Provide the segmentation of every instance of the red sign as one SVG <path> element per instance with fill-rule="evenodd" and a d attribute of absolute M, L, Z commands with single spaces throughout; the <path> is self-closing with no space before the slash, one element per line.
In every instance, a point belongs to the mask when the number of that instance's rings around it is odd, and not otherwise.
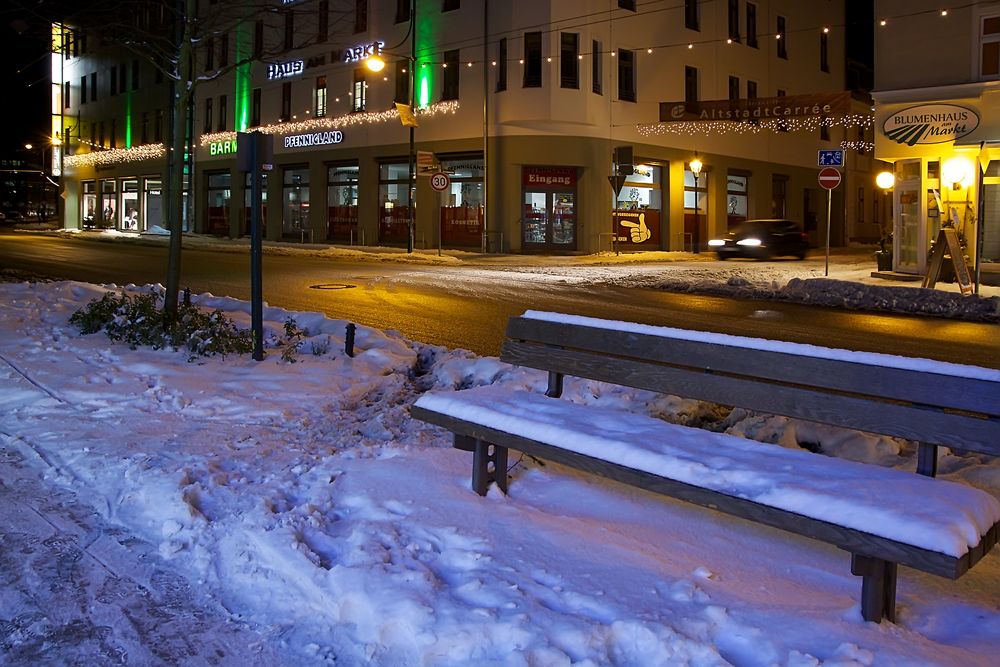
<path fill-rule="evenodd" d="M 841 183 L 841 174 L 839 170 L 831 167 L 828 167 L 821 170 L 818 177 L 819 184 L 824 188 L 828 190 L 834 189 Z"/>
<path fill-rule="evenodd" d="M 576 186 L 577 180 L 577 167 L 535 167 L 523 166 L 522 171 L 523 185 L 533 189 L 560 189 L 568 187 L 572 188 Z"/>
<path fill-rule="evenodd" d="M 439 192 L 446 190 L 450 184 L 450 178 L 445 172 L 438 172 L 431 175 L 430 182 L 432 189 Z"/>

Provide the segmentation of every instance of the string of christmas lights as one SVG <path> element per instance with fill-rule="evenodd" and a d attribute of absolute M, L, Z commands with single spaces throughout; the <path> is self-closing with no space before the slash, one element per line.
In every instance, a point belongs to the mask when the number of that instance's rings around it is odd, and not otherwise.
<path fill-rule="evenodd" d="M 399 112 L 395 108 L 384 111 L 352 113 L 333 118 L 313 118 L 306 120 L 281 122 L 255 128 L 255 130 L 267 134 L 277 134 L 300 133 L 338 129 L 369 124 L 385 123 L 399 118 Z M 418 118 L 432 118 L 436 116 L 456 113 L 459 108 L 459 101 L 452 100 L 433 104 L 425 108 L 414 110 Z M 235 140 L 237 133 L 233 131 L 202 134 L 199 142 L 202 147 L 214 142 Z"/>
<path fill-rule="evenodd" d="M 62 159 L 65 167 L 77 167 L 102 166 L 126 163 L 161 158 L 165 155 L 166 150 L 163 144 L 148 144 L 129 148 L 104 150 L 81 154 L 66 156 Z"/>
<path fill-rule="evenodd" d="M 762 119 L 757 122 L 739 121 L 694 121 L 668 122 L 653 124 L 638 124 L 636 128 L 640 135 L 647 137 L 668 134 L 682 134 L 690 136 L 716 134 L 757 134 L 763 131 L 784 132 L 814 131 L 824 126 L 829 127 L 839 126 L 869 128 L 874 122 L 874 117 L 866 114 L 846 114 L 841 116 L 821 118 L 817 117 L 778 119 Z"/>

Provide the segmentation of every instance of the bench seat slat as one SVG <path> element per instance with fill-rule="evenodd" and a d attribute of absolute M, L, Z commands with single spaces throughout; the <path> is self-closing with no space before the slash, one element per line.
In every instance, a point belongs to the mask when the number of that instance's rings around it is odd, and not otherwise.
<path fill-rule="evenodd" d="M 456 432 L 528 453 L 742 517 L 825 541 L 855 553 L 890 560 L 949 578 L 961 576 L 990 546 L 983 538 L 1000 520 L 1000 501 L 980 490 L 907 473 L 759 443 L 671 424 L 645 416 L 590 408 L 565 401 L 490 386 L 453 393 L 425 394 L 413 406 L 413 416 Z"/>
<path fill-rule="evenodd" d="M 1000 456 L 1000 420 L 988 419 L 897 403 L 870 400 L 864 397 L 825 393 L 805 387 L 721 374 L 710 374 L 699 368 L 660 365 L 637 359 L 610 358 L 604 354 L 544 346 L 526 342 L 507 340 L 500 359 L 508 363 L 654 391 L 833 425 Z"/>
<path fill-rule="evenodd" d="M 781 343 L 785 347 L 803 350 L 803 355 L 764 349 L 754 349 L 754 345 L 773 342 L 737 336 L 688 331 L 680 332 L 664 327 L 638 327 L 651 333 L 625 332 L 611 327 L 624 323 L 607 322 L 594 318 L 579 317 L 580 323 L 568 324 L 527 317 L 510 318 L 507 331 L 507 338 L 598 353 L 613 358 L 631 358 L 645 362 L 693 366 L 764 379 L 769 379 L 833 390 L 995 416 L 1000 416 L 1000 381 L 933 372 L 933 369 L 975 372 L 990 377 L 1000 377 L 999 372 L 932 361 L 907 359 L 906 364 L 924 365 L 925 371 L 891 367 L 892 356 L 852 352 L 799 344 Z M 670 336 L 675 334 L 703 335 L 706 340 L 693 340 Z M 842 360 L 844 356 L 871 360 L 884 365 Z"/>

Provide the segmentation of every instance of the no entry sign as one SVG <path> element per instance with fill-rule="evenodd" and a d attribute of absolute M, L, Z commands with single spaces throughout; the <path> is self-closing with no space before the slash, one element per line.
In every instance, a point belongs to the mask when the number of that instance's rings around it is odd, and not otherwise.
<path fill-rule="evenodd" d="M 828 167 L 820 170 L 818 178 L 819 184 L 824 188 L 828 190 L 835 189 L 840 183 L 842 178 L 839 170 L 831 167 Z"/>

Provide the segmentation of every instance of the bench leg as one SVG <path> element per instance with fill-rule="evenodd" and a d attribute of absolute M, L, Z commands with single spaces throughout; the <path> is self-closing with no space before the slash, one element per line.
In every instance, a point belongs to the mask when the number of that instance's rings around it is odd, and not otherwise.
<path fill-rule="evenodd" d="M 475 451 L 475 444 L 476 440 L 473 437 L 455 433 L 453 441 L 453 448 L 464 451 L 473 452 Z"/>
<path fill-rule="evenodd" d="M 500 490 L 506 494 L 508 489 L 507 480 L 507 448 L 494 445 L 481 440 L 474 439 L 474 453 L 472 483 L 472 489 L 481 496 L 485 496 L 491 483 L 495 482 Z"/>
<path fill-rule="evenodd" d="M 938 460 L 937 453 L 937 445 L 920 442 L 918 445 L 918 450 L 917 473 L 923 475 L 934 477 L 936 476 Z"/>
<path fill-rule="evenodd" d="M 880 559 L 852 553 L 851 574 L 862 576 L 862 586 L 861 609 L 864 620 L 879 623 L 883 618 L 895 623 L 895 600 L 897 569 L 898 564 Z"/>

